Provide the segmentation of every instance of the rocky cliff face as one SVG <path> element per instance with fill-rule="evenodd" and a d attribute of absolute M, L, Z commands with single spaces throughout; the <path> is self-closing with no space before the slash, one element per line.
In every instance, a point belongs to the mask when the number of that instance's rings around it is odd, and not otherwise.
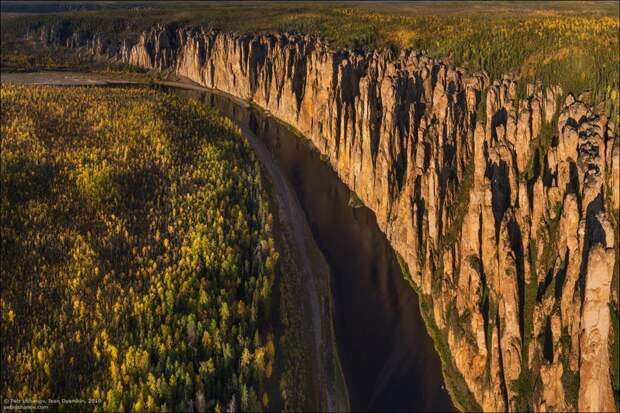
<path fill-rule="evenodd" d="M 301 131 L 329 161 L 341 178 L 376 215 L 379 225 L 407 266 L 421 297 L 421 308 L 444 363 L 444 375 L 457 404 L 463 409 L 556 411 L 563 410 L 616 411 L 618 402 L 612 386 L 612 350 L 617 344 L 618 283 L 620 183 L 620 142 L 607 118 L 596 114 L 586 103 L 557 87 L 522 86 L 509 76 L 492 82 L 485 73 L 472 74 L 409 50 L 396 55 L 388 50 L 365 55 L 333 50 L 315 38 L 287 35 L 244 36 L 195 29 L 156 27 L 133 40 L 94 37 L 84 33 L 61 33 L 47 26 L 37 34 L 46 42 L 61 42 L 70 47 L 81 47 L 142 68 L 172 70 L 198 83 L 252 101 Z"/>

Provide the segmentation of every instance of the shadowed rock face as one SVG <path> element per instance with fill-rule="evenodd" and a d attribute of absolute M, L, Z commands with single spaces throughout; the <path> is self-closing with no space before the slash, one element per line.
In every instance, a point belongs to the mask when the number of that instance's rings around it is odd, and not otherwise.
<path fill-rule="evenodd" d="M 409 50 L 396 55 L 388 50 L 365 55 L 333 50 L 316 38 L 287 35 L 236 35 L 196 29 L 156 27 L 134 39 L 107 39 L 82 33 L 66 33 L 49 25 L 36 34 L 43 40 L 83 48 L 143 68 L 174 71 L 202 85 L 252 101 L 302 132 L 328 160 L 340 177 L 376 215 L 378 224 L 405 262 L 427 308 L 435 334 L 447 349 L 446 380 L 460 408 L 494 411 L 530 408 L 541 411 L 575 409 L 597 411 L 616 411 L 610 373 L 611 325 L 609 303 L 618 301 L 614 263 L 619 259 L 617 233 L 620 203 L 620 143 L 607 119 L 594 113 L 589 106 L 558 88 L 527 85 L 527 97 L 518 99 L 517 82 L 508 76 L 492 82 L 485 73 L 472 74 Z"/>

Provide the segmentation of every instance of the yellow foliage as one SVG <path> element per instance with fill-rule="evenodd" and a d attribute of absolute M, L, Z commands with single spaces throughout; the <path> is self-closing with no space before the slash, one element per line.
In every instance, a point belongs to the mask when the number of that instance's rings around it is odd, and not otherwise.
<path fill-rule="evenodd" d="M 13 86 L 2 84 L 0 91 L 2 107 L 0 162 L 1 229 L 12 250 L 2 248 L 3 282 L 0 343 L 10 365 L 1 371 L 4 393 L 44 398 L 53 387 L 61 393 L 90 398 L 99 394 L 105 397 L 104 410 L 121 411 L 125 406 L 136 410 L 162 411 L 172 407 L 165 404 L 177 395 L 176 386 L 202 388 L 205 400 L 216 400 L 227 406 L 233 394 L 214 394 L 216 381 L 229 385 L 233 374 L 223 363 L 248 366 L 252 361 L 250 332 L 263 336 L 262 326 L 248 317 L 250 308 L 258 308 L 263 300 L 269 299 L 270 284 L 254 285 L 252 278 L 268 279 L 272 274 L 265 274 L 266 258 L 252 266 L 245 252 L 258 250 L 259 245 L 273 246 L 270 231 L 265 225 L 268 203 L 258 178 L 260 171 L 249 144 L 241 139 L 230 123 L 197 101 L 187 101 L 152 90 L 132 88 L 63 88 L 44 86 Z M 260 395 L 264 383 L 247 375 L 244 384 Z M 22 335 L 8 334 L 17 327 Z M 32 303 L 24 313 L 22 303 Z M 175 408 L 184 400 L 173 400 Z"/>

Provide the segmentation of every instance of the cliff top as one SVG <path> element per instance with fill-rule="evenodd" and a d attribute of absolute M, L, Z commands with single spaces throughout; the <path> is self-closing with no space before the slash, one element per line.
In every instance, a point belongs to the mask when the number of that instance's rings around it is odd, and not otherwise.
<path fill-rule="evenodd" d="M 250 2 L 238 3 L 182 2 L 148 3 L 144 2 L 68 3 L 46 3 L 2 2 L 2 40 L 3 54 L 15 37 L 38 23 L 61 22 L 72 32 L 79 31 L 122 34 L 126 38 L 156 24 L 173 24 L 199 26 L 242 33 L 291 32 L 317 35 L 327 40 L 333 49 L 347 48 L 364 51 L 380 48 L 412 48 L 473 71 L 486 70 L 492 79 L 500 79 L 504 73 L 513 72 L 527 82 L 539 80 L 546 84 L 557 84 L 578 94 L 590 90 L 592 103 L 619 99 L 619 36 L 620 26 L 618 2 L 484 2 L 406 3 L 329 3 L 312 2 L 262 3 Z"/>

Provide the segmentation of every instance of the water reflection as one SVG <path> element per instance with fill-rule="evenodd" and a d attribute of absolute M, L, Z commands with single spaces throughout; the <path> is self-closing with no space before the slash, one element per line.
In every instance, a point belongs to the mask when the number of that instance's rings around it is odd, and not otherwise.
<path fill-rule="evenodd" d="M 334 298 L 334 323 L 338 349 L 349 391 L 351 408 L 356 411 L 450 411 L 454 408 L 444 387 L 439 360 L 421 318 L 416 294 L 403 278 L 396 257 L 385 236 L 378 228 L 374 214 L 368 208 L 353 208 L 348 205 L 350 192 L 333 171 L 309 145 L 276 120 L 218 93 L 181 92 L 198 96 L 205 102 L 241 125 L 249 126 L 268 147 L 285 175 L 293 185 L 317 242 L 332 270 L 332 287 Z"/>

